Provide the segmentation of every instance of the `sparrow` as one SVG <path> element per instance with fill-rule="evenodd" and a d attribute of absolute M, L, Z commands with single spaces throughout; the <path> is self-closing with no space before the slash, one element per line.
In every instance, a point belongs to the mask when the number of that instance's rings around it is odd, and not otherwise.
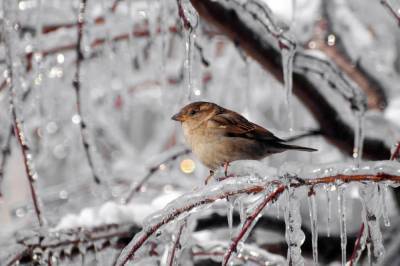
<path fill-rule="evenodd" d="M 204 165 L 210 169 L 210 174 L 205 181 L 206 184 L 213 175 L 215 170 L 220 166 L 224 166 L 224 172 L 226 177 L 228 177 L 228 167 L 230 162 L 241 160 L 260 160 L 272 154 L 283 152 L 287 150 L 294 150 L 312 152 L 318 150 L 311 148 L 286 144 L 285 141 L 277 137 L 272 133 L 266 129 L 248 120 L 238 113 L 220 106 L 211 102 L 200 101 L 191 103 L 183 107 L 179 112 L 172 116 L 172 120 L 181 122 L 185 139 L 194 154 Z"/>

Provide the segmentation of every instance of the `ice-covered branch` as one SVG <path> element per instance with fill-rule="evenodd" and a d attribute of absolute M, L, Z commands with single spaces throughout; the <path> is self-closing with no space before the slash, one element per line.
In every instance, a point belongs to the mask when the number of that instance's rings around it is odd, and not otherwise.
<path fill-rule="evenodd" d="M 393 7 L 387 0 L 379 0 L 382 6 L 387 9 L 392 16 L 396 19 L 399 26 L 400 26 L 400 12 Z"/>
<path fill-rule="evenodd" d="M 245 222 L 242 227 L 239 234 L 233 240 L 224 256 L 223 265 L 225 266 L 228 264 L 231 257 L 232 253 L 236 251 L 239 243 L 245 236 L 252 227 L 253 227 L 254 223 L 268 203 L 270 203 L 277 199 L 280 195 L 286 189 L 285 185 L 280 185 L 271 193 L 266 195 L 265 199 L 260 203 L 252 214 L 247 217 Z"/>
<path fill-rule="evenodd" d="M 129 203 L 132 199 L 135 193 L 139 192 L 140 190 L 147 181 L 159 170 L 160 170 L 160 166 L 171 162 L 174 161 L 181 156 L 188 154 L 190 151 L 189 149 L 186 149 L 182 150 L 172 154 L 162 161 L 162 162 L 150 167 L 147 173 L 136 185 L 132 187 L 128 193 L 128 195 L 124 200 L 125 203 Z"/>
<path fill-rule="evenodd" d="M 264 186 L 263 182 L 251 182 L 246 178 L 242 178 L 233 182 L 229 180 L 215 186 L 215 188 L 211 190 L 205 188 L 192 193 L 189 193 L 168 204 L 161 212 L 154 215 L 144 222 L 143 230 L 123 249 L 117 261 L 116 265 L 124 265 L 135 256 L 136 252 L 153 236 L 156 231 L 173 221 L 183 218 L 188 215 L 193 209 L 197 209 L 213 203 L 218 200 L 231 196 L 245 194 L 258 193 L 264 190 Z"/>
<path fill-rule="evenodd" d="M 180 243 L 182 232 L 186 226 L 186 222 L 185 219 L 179 227 L 178 233 L 176 234 L 176 238 L 173 244 L 169 258 L 168 262 L 168 266 L 172 266 L 178 264 L 175 262 L 174 264 L 174 261 L 177 261 L 177 258 L 175 258 L 176 253 L 178 249 L 180 249 L 181 244 Z"/>
<path fill-rule="evenodd" d="M 75 90 L 76 100 L 77 115 L 79 116 L 79 121 L 81 137 L 84 150 L 88 163 L 90 169 L 93 176 L 95 182 L 99 184 L 100 183 L 100 179 L 96 173 L 95 166 L 93 161 L 93 157 L 90 151 L 91 147 L 89 143 L 89 132 L 85 118 L 83 117 L 82 108 L 81 93 L 82 95 L 81 86 L 82 82 L 81 77 L 81 65 L 84 60 L 82 40 L 83 36 L 83 29 L 85 17 L 86 1 L 88 0 L 81 0 L 79 5 L 79 9 L 77 25 L 77 32 L 76 55 L 77 56 L 76 63 L 76 69 L 75 76 L 73 82 L 73 86 Z"/>
<path fill-rule="evenodd" d="M 36 185 L 36 181 L 38 178 L 38 174 L 35 169 L 31 152 L 23 127 L 23 120 L 20 113 L 17 109 L 19 106 L 17 100 L 18 94 L 17 92 L 19 85 L 17 81 L 16 73 L 21 66 L 18 62 L 18 55 L 16 52 L 16 48 L 17 40 L 16 35 L 18 34 L 16 25 L 16 5 L 11 1 L 4 1 L 3 6 L 4 10 L 6 10 L 7 15 L 4 22 L 5 42 L 8 52 L 6 57 L 8 70 L 6 78 L 6 81 L 9 86 L 9 103 L 11 111 L 11 118 L 15 135 L 21 149 L 25 171 L 27 176 L 32 200 L 37 219 L 40 226 L 44 226 L 44 220 L 40 203 L 37 193 Z"/>
<path fill-rule="evenodd" d="M 277 198 L 284 191 L 289 187 L 294 189 L 305 186 L 312 188 L 319 185 L 330 184 L 340 185 L 351 182 L 375 182 L 393 184 L 398 184 L 400 181 L 400 169 L 398 163 L 392 164 L 384 162 L 373 165 L 366 165 L 361 168 L 348 168 L 345 166 L 337 166 L 337 174 L 333 175 L 325 174 L 307 170 L 293 177 L 287 176 L 273 180 L 256 179 L 248 177 L 238 177 L 226 180 L 211 187 L 206 187 L 202 189 L 182 196 L 168 204 L 162 211 L 151 216 L 144 223 L 144 227 L 121 253 L 116 264 L 117 265 L 125 265 L 129 260 L 133 259 L 139 250 L 156 232 L 166 225 L 172 222 L 186 217 L 194 209 L 198 210 L 203 206 L 211 204 L 216 201 L 230 196 L 255 193 L 256 194 L 267 190 L 271 184 L 279 186 L 272 192 L 267 194 L 264 200 L 246 220 L 238 236 L 234 239 L 226 256 L 229 260 L 230 255 L 235 249 L 240 240 L 244 237 L 258 215 L 268 203 Z M 286 180 L 289 178 L 289 183 L 285 184 L 281 182 L 282 178 Z M 305 178 L 308 176 L 316 176 L 313 178 Z M 348 174 L 351 169 L 352 174 Z"/>
<path fill-rule="evenodd" d="M 390 160 L 399 160 L 400 156 L 400 143 L 399 141 L 396 145 L 395 149 L 391 156 Z"/>
<path fill-rule="evenodd" d="M 353 155 L 353 150 L 355 135 L 354 126 L 340 117 L 343 106 L 334 106 L 319 88 L 321 84 L 317 84 L 308 74 L 313 73 L 326 81 L 324 86 L 341 93 L 349 102 L 351 108 L 362 112 L 366 103 L 361 91 L 341 73 L 335 65 L 325 58 L 299 50 L 296 54 L 294 59 L 293 92 L 305 105 L 311 112 L 318 122 L 325 137 L 333 144 L 348 154 Z M 236 1 L 205 1 L 190 0 L 201 17 L 211 24 L 216 26 L 220 31 L 228 36 L 248 54 L 276 78 L 283 82 L 282 67 L 280 60 L 281 55 L 273 34 L 266 32 L 265 27 L 255 22 L 255 15 L 248 11 L 246 5 L 242 5 Z M 390 151 L 383 139 L 371 138 L 367 137 L 364 141 L 364 157 L 377 160 L 387 159 L 390 155 Z M 323 74 L 320 69 L 325 70 Z"/>
<path fill-rule="evenodd" d="M 42 259 L 44 263 L 48 258 L 41 255 L 46 254 L 51 254 L 56 257 L 62 254 L 67 254 L 71 253 L 71 249 L 80 247 L 86 250 L 91 250 L 100 251 L 105 248 L 117 246 L 119 242 L 126 238 L 131 237 L 138 231 L 138 227 L 133 225 L 104 225 L 91 228 L 80 228 L 65 230 L 59 230 L 52 232 L 35 232 L 18 240 L 16 245 L 11 245 L 10 248 L 12 255 L 7 258 L 0 258 L 0 262 L 5 265 L 10 266 L 14 265 L 20 261 L 32 261 L 33 253 L 39 250 L 43 253 L 36 253 L 36 258 Z"/>

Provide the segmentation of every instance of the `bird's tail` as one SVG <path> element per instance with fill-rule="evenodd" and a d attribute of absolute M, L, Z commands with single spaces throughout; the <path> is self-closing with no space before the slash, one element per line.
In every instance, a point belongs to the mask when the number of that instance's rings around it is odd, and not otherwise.
<path fill-rule="evenodd" d="M 279 143 L 278 147 L 283 149 L 290 150 L 296 150 L 309 152 L 313 152 L 318 151 L 317 149 L 306 147 L 294 145 L 285 144 L 281 143 Z"/>

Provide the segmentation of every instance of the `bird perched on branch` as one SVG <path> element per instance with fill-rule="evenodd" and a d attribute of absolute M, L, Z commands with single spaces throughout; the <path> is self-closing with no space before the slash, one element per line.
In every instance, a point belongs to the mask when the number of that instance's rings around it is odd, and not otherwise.
<path fill-rule="evenodd" d="M 176 114 L 171 119 L 181 122 L 186 141 L 195 155 L 199 158 L 202 163 L 210 169 L 210 174 L 205 181 L 206 184 L 213 175 L 215 169 L 224 165 L 225 172 L 225 176 L 228 176 L 227 170 L 229 163 L 238 160 L 259 160 L 269 155 L 289 150 L 307 151 L 308 152 L 317 151 L 316 149 L 286 144 L 285 141 L 277 137 L 266 129 L 256 124 L 249 121 L 241 115 L 231 110 L 222 107 L 214 103 L 208 102 L 194 102 L 185 106 Z"/>

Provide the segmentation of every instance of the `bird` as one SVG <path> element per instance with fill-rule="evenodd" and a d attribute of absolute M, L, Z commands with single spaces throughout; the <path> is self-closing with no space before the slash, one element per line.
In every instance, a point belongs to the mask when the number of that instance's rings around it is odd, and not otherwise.
<path fill-rule="evenodd" d="M 194 154 L 205 166 L 209 168 L 210 173 L 205 180 L 205 185 L 212 178 L 217 168 L 223 166 L 225 177 L 228 177 L 228 167 L 231 162 L 239 160 L 260 160 L 270 155 L 290 150 L 313 152 L 318 149 L 286 144 L 284 140 L 277 137 L 272 133 L 266 129 L 250 121 L 238 113 L 211 102 L 202 101 L 198 101 L 187 104 L 181 110 L 170 118 L 173 120 L 181 122 L 184 136 L 187 144 L 191 149 Z"/>

